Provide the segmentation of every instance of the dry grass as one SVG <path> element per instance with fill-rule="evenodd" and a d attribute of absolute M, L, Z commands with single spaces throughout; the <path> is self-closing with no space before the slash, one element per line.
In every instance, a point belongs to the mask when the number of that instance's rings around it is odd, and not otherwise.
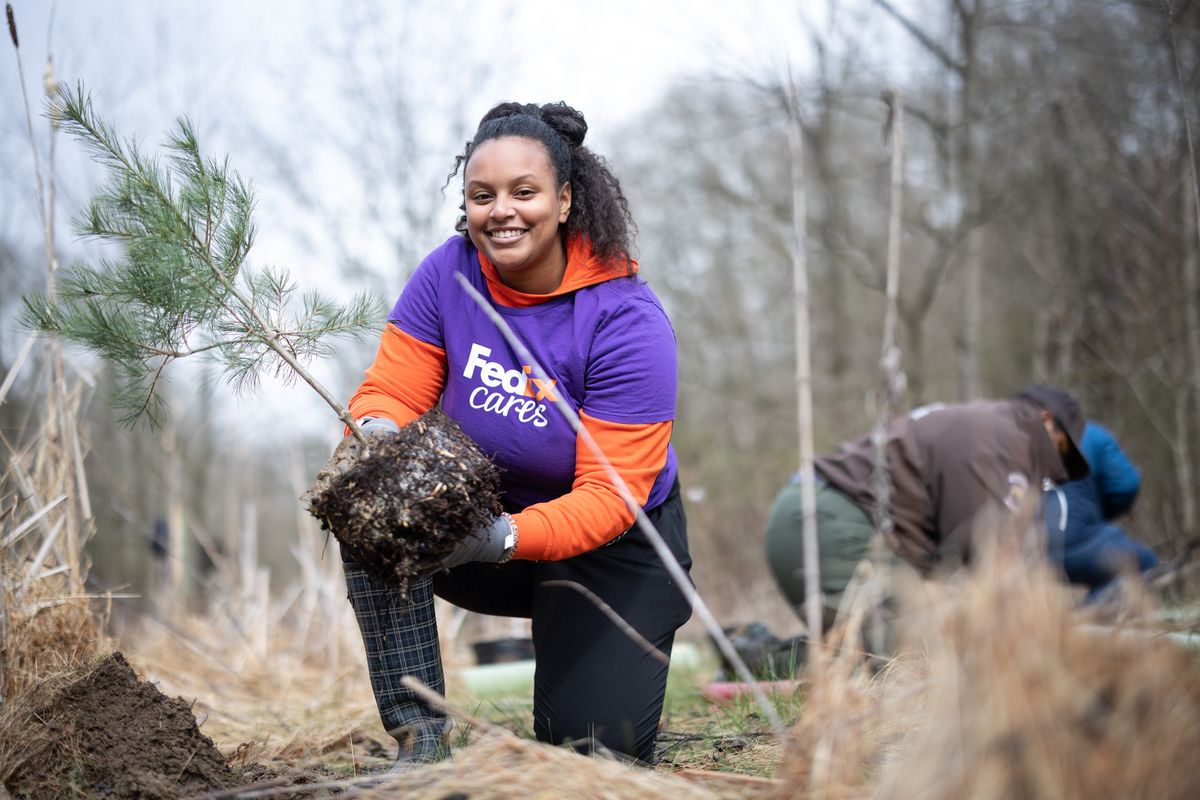
<path fill-rule="evenodd" d="M 418 800 L 437 800 L 457 796 L 469 797 L 473 800 L 498 800 L 516 797 L 543 798 L 660 798 L 664 800 L 711 800 L 728 796 L 693 780 L 629 766 L 610 759 L 581 756 L 568 749 L 551 747 L 517 737 L 502 731 L 491 731 L 467 748 L 462 748 L 448 761 L 397 776 L 364 795 L 368 797 L 401 796 Z"/>
<path fill-rule="evenodd" d="M 55 467 L 60 452 L 41 431 L 31 448 L 16 449 L 5 439 L 2 444 L 8 451 L 0 484 L 0 601 L 0 700 L 9 701 L 47 676 L 87 664 L 102 646 L 100 630 L 106 607 L 81 594 L 85 578 L 79 553 L 68 552 L 69 540 L 64 531 L 75 524 L 70 471 Z"/>
<path fill-rule="evenodd" d="M 841 644 L 809 689 L 785 753 L 776 743 L 755 737 L 732 749 L 713 731 L 727 729 L 736 740 L 738 724 L 712 709 L 713 727 L 691 719 L 711 740 L 712 757 L 690 759 L 678 773 L 638 769 L 541 745 L 506 731 L 490 730 L 468 744 L 463 730 L 481 731 L 461 721 L 454 759 L 371 786 L 356 782 L 359 791 L 421 797 L 577 796 L 582 797 L 981 797 L 1200 796 L 1189 755 L 1200 745 L 1200 667 L 1193 656 L 1166 640 L 1096 632 L 1095 619 L 1078 611 L 1073 596 L 1039 566 L 1022 561 L 1015 553 L 999 551 L 970 577 L 944 584 L 924 583 L 909 588 L 902 623 L 903 651 L 876 674 L 853 646 L 865 616 L 866 603 L 852 604 L 838 633 Z M 383 765 L 392 746 L 379 728 L 351 621 L 325 628 L 347 638 L 341 668 L 313 662 L 278 631 L 268 654 L 231 655 L 229 635 L 211 621 L 198 619 L 141 647 L 135 657 L 166 692 L 194 698 L 205 730 L 236 763 L 259 761 L 299 770 L 317 764 L 349 778 Z M 1126 626 L 1147 618 L 1148 608 L 1134 604 Z M 450 666 L 451 696 L 462 696 Z M 755 728 L 749 708 L 743 729 Z"/>
<path fill-rule="evenodd" d="M 1072 596 L 1039 564 L 1026 563 L 1014 552 L 998 548 L 968 579 L 942 585 L 926 584 L 909 596 L 902 639 L 908 652 L 873 677 L 853 659 L 837 658 L 814 687 L 781 772 L 789 787 L 787 796 L 971 798 L 1029 797 L 1086 798 L 1098 796 L 1180 798 L 1200 797 L 1200 774 L 1191 763 L 1200 745 L 1200 666 L 1194 656 L 1164 639 L 1127 635 L 1121 628 L 1097 629 L 1074 606 Z"/>
<path fill-rule="evenodd" d="M 101 632 L 107 607 L 80 593 L 85 577 L 78 552 L 68 552 L 69 537 L 63 534 L 74 524 L 75 499 L 69 492 L 75 478 L 69 460 L 64 458 L 53 437 L 44 428 L 33 433 L 31 446 L 21 448 L 3 438 L 4 468 L 0 473 L 0 697 L 0 781 L 30 758 L 44 757 L 50 742 L 26 731 L 17 734 L 24 701 L 37 692 L 43 696 L 86 673 L 100 653 L 109 647 Z"/>
<path fill-rule="evenodd" d="M 303 783 L 293 783 L 286 777 L 274 778 L 239 789 L 215 792 L 205 796 L 206 800 L 228 799 L 240 796 L 266 797 L 279 795 L 323 797 L 340 795 L 361 798 L 401 797 L 434 800 L 469 797 L 473 800 L 496 800 L 500 798 L 580 798 L 584 800 L 621 800 L 625 798 L 648 798 L 652 800 L 713 800 L 762 797 L 762 787 L 774 782 L 745 776 L 689 771 L 673 774 L 658 773 L 599 756 L 586 757 L 566 748 L 549 747 L 492 728 L 472 745 L 445 761 L 398 774 L 385 774 L 313 783 L 311 773 Z"/>
<path fill-rule="evenodd" d="M 3 586 L 6 635 L 2 656 L 4 663 L 3 702 L 0 706 L 0 787 L 24 764 L 65 754 L 54 752 L 54 737 L 37 735 L 38 730 L 25 724 L 28 711 L 37 704 L 37 699 L 47 697 L 77 679 L 89 670 L 103 647 L 94 610 L 88 600 L 63 597 L 58 580 L 43 580 L 33 585 L 34 591 L 23 594 L 19 601 L 15 596 L 21 585 L 10 580 L 6 571 Z"/>
<path fill-rule="evenodd" d="M 812 680 L 785 751 L 764 736 L 732 749 L 716 734 L 763 727 L 755 720 L 731 721 L 713 709 L 714 724 L 689 720 L 711 743 L 712 759 L 698 756 L 677 773 L 639 769 L 542 745 L 506 731 L 461 724 L 452 760 L 371 783 L 355 777 L 387 765 L 395 746 L 381 730 L 338 565 L 318 558 L 319 543 L 302 539 L 296 549 L 304 580 L 273 599 L 262 571 L 243 574 L 204 615 L 153 626 L 125 644 L 131 662 L 168 695 L 184 697 L 234 768 L 258 763 L 280 772 L 343 776 L 363 795 L 506 797 L 910 797 L 951 798 L 1139 796 L 1200 797 L 1200 775 L 1191 762 L 1200 747 L 1200 663 L 1168 639 L 1129 634 L 1129 628 L 1146 625 L 1153 609 L 1141 599 L 1103 630 L 1044 569 L 1003 548 L 978 561 L 986 567 L 951 583 L 921 583 L 907 591 L 900 655 L 874 674 L 856 647 L 868 602 L 850 603 L 823 672 Z M 43 479 L 32 494 L 8 491 L 0 531 L 10 546 L 1 554 L 4 709 L 0 710 L 0 776 L 22 760 L 45 756 L 46 741 L 5 735 L 18 698 L 78 679 L 106 645 L 95 602 L 78 596 L 61 565 L 70 561 L 54 543 L 53 514 L 40 523 L 32 517 L 61 493 Z M 452 654 L 446 665 L 451 697 L 463 697 Z"/>
<path fill-rule="evenodd" d="M 87 674 L 96 663 L 95 659 L 88 663 L 71 659 L 61 660 L 58 669 L 51 669 L 44 661 L 36 673 L 36 682 L 23 686 L 21 692 L 7 699 L 0 713 L 0 787 L 8 784 L 13 776 L 22 770 L 24 765 L 31 763 L 78 762 L 78 753 L 62 752 L 60 738 L 42 727 L 27 725 L 30 712 L 46 700 Z"/>
<path fill-rule="evenodd" d="M 391 765 L 397 745 L 384 731 L 374 703 L 357 625 L 345 594 L 338 562 L 316 561 L 320 540 L 294 551 L 301 561 L 314 560 L 303 570 L 304 580 L 281 594 L 293 598 L 286 606 L 262 593 L 229 587 L 228 601 L 214 602 L 205 615 L 187 617 L 170 624 L 148 620 L 123 643 L 128 659 L 165 693 L 188 700 L 204 730 L 237 769 L 256 762 L 278 770 L 317 769 L 350 777 Z M 447 682 L 453 696 L 464 690 L 455 673 L 454 649 L 445 642 Z"/>
<path fill-rule="evenodd" d="M 761 785 L 751 779 L 698 774 L 686 778 L 629 766 L 614 760 L 583 757 L 568 749 L 545 746 L 458 711 L 458 733 L 453 759 L 399 776 L 361 778 L 388 765 L 395 746 L 382 731 L 360 657 L 338 672 L 305 659 L 281 634 L 265 658 L 232 653 L 228 630 L 197 617 L 178 629 L 143 638 L 131 657 L 165 693 L 195 700 L 194 711 L 203 722 L 202 729 L 239 769 L 251 763 L 268 764 L 278 773 L 311 773 L 313 769 L 346 778 L 306 789 L 316 796 L 353 788 L 363 796 L 448 797 L 460 792 L 472 798 L 512 797 L 651 798 L 696 798 L 741 797 L 761 794 Z M 237 671 L 224 666 L 233 656 L 242 662 Z M 452 697 L 456 691 L 452 668 L 449 675 Z"/>
<path fill-rule="evenodd" d="M 0 691 L 5 702 L 14 698 L 56 674 L 68 673 L 92 660 L 102 647 L 97 609 L 89 599 L 72 596 L 65 582 L 45 579 L 32 584 L 19 582 L 11 577 L 20 571 L 18 567 L 7 565 L 1 576 L 5 619 L 3 662 L 3 681 Z"/>

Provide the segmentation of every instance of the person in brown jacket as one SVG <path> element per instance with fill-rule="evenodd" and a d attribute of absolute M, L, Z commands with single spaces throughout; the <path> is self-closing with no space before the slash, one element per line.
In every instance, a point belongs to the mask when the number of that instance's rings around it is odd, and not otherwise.
<path fill-rule="evenodd" d="M 889 514 L 893 524 L 884 538 L 890 552 L 925 576 L 959 567 L 969 558 L 973 528 L 982 515 L 1015 511 L 1029 491 L 1040 497 L 1044 481 L 1060 482 L 1088 475 L 1088 463 L 1079 450 L 1085 419 L 1079 403 L 1064 390 L 1044 385 L 1032 385 L 1010 400 L 926 405 L 892 421 L 887 429 L 884 449 L 890 488 Z M 844 444 L 836 452 L 815 458 L 816 512 L 820 562 L 820 578 L 826 624 L 830 624 L 857 563 L 866 557 L 876 526 L 872 521 L 877 499 L 873 483 L 875 448 L 870 435 Z M 797 476 L 779 492 L 766 525 L 767 560 L 779 588 L 802 618 L 804 600 L 801 487 Z"/>

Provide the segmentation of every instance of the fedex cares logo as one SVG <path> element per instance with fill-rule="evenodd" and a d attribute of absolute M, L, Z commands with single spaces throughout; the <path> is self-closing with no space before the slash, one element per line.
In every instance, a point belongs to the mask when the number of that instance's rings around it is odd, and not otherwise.
<path fill-rule="evenodd" d="M 506 417 L 511 415 L 523 422 L 532 424 L 537 427 L 547 427 L 546 404 L 538 401 L 546 400 L 552 402 L 558 399 L 554 393 L 555 380 L 549 379 L 544 381 L 531 376 L 531 366 L 524 366 L 521 370 L 505 368 L 502 364 L 488 360 L 492 350 L 474 342 L 462 374 L 467 380 L 477 380 L 482 384 L 470 392 L 469 403 L 471 407 Z"/>

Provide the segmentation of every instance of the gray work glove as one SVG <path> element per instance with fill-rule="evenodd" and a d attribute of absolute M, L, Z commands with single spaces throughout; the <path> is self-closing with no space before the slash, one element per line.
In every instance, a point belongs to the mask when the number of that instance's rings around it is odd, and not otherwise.
<path fill-rule="evenodd" d="M 464 538 L 450 554 L 441 562 L 445 568 L 450 569 L 471 562 L 499 563 L 508 560 L 515 549 L 517 543 L 515 526 L 507 514 L 502 514 L 489 523 Z"/>
<path fill-rule="evenodd" d="M 378 418 L 372 418 L 368 417 L 362 419 L 359 423 L 360 427 L 368 437 L 374 435 L 382 433 L 399 433 L 400 428 L 396 423 L 389 419 L 380 417 Z"/>
<path fill-rule="evenodd" d="M 317 474 L 313 488 L 309 492 L 309 496 L 316 496 L 324 493 L 339 476 L 359 460 L 362 455 L 363 444 L 354 436 L 349 434 L 340 442 L 327 463 Z M 399 426 L 394 422 L 385 418 L 365 418 L 358 423 L 368 437 L 386 433 L 399 433 Z"/>

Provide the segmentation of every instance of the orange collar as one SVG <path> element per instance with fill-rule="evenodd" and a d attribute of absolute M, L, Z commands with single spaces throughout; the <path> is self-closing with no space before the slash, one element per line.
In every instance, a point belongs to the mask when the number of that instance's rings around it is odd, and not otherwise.
<path fill-rule="evenodd" d="M 528 307 L 537 305 L 555 297 L 565 295 L 583 288 L 627 275 L 625 271 L 619 269 L 612 261 L 592 255 L 590 240 L 581 236 L 575 236 L 568 241 L 566 269 L 561 283 L 558 288 L 547 294 L 532 294 L 519 291 L 509 287 L 502 282 L 495 267 L 480 250 L 476 252 L 492 298 L 502 305 L 510 307 Z M 631 261 L 631 272 L 636 274 L 638 267 L 637 261 Z"/>

